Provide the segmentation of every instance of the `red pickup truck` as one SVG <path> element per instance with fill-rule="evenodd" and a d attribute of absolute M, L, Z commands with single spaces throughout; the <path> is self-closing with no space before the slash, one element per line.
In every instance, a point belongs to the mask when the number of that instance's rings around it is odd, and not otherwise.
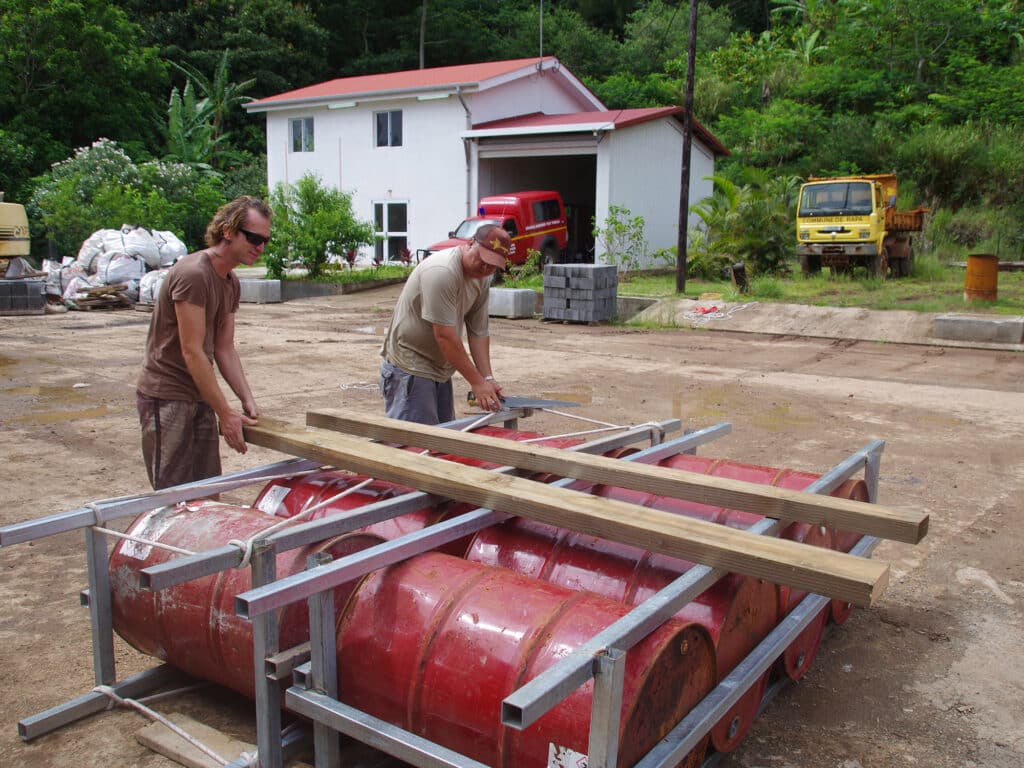
<path fill-rule="evenodd" d="M 487 196 L 480 199 L 477 215 L 466 219 L 455 229 L 448 233 L 448 238 L 421 250 L 419 254 L 420 259 L 434 252 L 453 247 L 470 241 L 479 227 L 490 224 L 501 226 L 508 231 L 512 239 L 512 248 L 509 260 L 516 265 L 524 263 L 531 249 L 541 253 L 542 263 L 553 263 L 564 260 L 567 249 L 568 230 L 564 204 L 559 192 L 534 190 Z"/>

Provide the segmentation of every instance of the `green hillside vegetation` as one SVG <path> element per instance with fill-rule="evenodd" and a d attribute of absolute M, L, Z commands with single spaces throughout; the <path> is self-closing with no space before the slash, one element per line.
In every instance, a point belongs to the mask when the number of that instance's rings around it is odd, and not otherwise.
<path fill-rule="evenodd" d="M 241 106 L 245 101 L 341 76 L 538 55 L 541 5 L 534 0 L 411 0 L 388 2 L 349 0 L 212 0 L 202 3 L 125 0 L 0 0 L 0 186 L 9 201 L 27 202 L 39 255 L 51 239 L 63 254 L 73 253 L 83 231 L 137 221 L 175 230 L 194 248 L 202 222 L 218 203 L 244 191 L 267 195 L 263 117 L 248 117 Z M 941 265 L 980 251 L 1019 261 L 1024 250 L 1024 99 L 1024 16 L 1016 0 L 756 0 L 701 0 L 698 15 L 694 116 L 729 148 L 732 156 L 718 161 L 715 197 L 693 203 L 706 227 L 691 240 L 690 269 L 693 277 L 716 278 L 722 264 L 742 258 L 756 279 L 793 268 L 793 208 L 798 181 L 812 174 L 897 172 L 900 180 L 899 206 L 933 209 L 914 250 Z M 650 0 L 551 0 L 543 5 L 543 54 L 557 56 L 611 108 L 683 104 L 689 4 Z"/>

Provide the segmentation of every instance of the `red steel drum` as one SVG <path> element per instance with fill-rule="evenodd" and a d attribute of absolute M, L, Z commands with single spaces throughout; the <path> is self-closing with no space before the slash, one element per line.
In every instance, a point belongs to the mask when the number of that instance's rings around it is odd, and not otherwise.
<path fill-rule="evenodd" d="M 467 559 L 501 567 L 571 589 L 589 591 L 632 605 L 641 603 L 693 567 L 692 563 L 634 547 L 554 527 L 537 521 L 515 518 L 502 525 L 483 530 L 475 535 L 466 553 Z M 776 589 L 774 584 L 737 575 L 729 574 L 675 615 L 681 621 L 699 623 L 709 631 L 716 649 L 717 668 L 720 678 L 730 672 L 777 623 Z M 730 751 L 738 745 L 756 717 L 767 676 L 763 676 L 726 714 L 711 732 L 712 743 L 717 751 Z"/>
<path fill-rule="evenodd" d="M 793 680 L 799 680 L 806 674 L 814 660 L 830 614 L 830 605 L 826 604 L 785 650 L 779 662 L 780 669 Z M 792 524 L 783 530 L 779 537 L 814 546 L 830 548 L 831 535 L 828 529 L 823 526 L 813 525 L 801 522 Z M 778 584 L 777 589 L 780 616 L 787 616 L 807 596 L 808 592 Z"/>
<path fill-rule="evenodd" d="M 511 572 L 436 553 L 427 553 L 368 575 L 353 593 L 339 620 L 339 694 L 344 702 L 496 768 L 546 768 L 550 755 L 587 755 L 592 683 L 582 687 L 523 732 L 501 725 L 501 700 L 629 611 L 623 604 L 586 592 L 575 592 Z M 669 620 L 627 652 L 617 765 L 631 766 L 657 743 L 713 686 L 716 679 L 714 652 L 708 631 L 698 625 Z M 680 764 L 689 767 L 701 764 L 706 741 Z"/>
<path fill-rule="evenodd" d="M 351 511 L 367 505 L 409 492 L 413 490 L 387 481 L 373 479 L 366 486 L 337 499 L 332 497 L 367 480 L 366 476 L 337 471 L 320 471 L 302 475 L 272 480 L 262 489 L 253 506 L 268 514 L 284 517 L 293 517 L 324 501 L 332 500 L 303 519 L 315 520 Z M 388 540 L 416 531 L 445 519 L 471 510 L 475 506 L 446 500 L 435 506 L 427 506 L 404 515 L 378 522 L 358 529 L 362 532 L 374 534 Z M 518 431 L 497 427 L 483 427 L 473 433 L 522 441 L 542 436 L 538 433 Z M 430 454 L 441 458 L 481 468 L 497 468 L 496 464 L 449 454 Z M 462 555 L 469 539 L 462 539 L 444 546 L 438 550 L 455 555 Z M 551 447 L 566 447 L 577 444 L 578 440 L 558 438 L 541 442 Z M 413 452 L 420 452 L 418 448 L 408 448 Z"/>
<path fill-rule="evenodd" d="M 254 504 L 257 509 L 280 518 L 291 518 L 322 502 L 331 501 L 303 517 L 303 521 L 317 520 L 354 511 L 364 506 L 407 493 L 410 489 L 385 481 L 372 479 L 368 485 L 339 498 L 335 496 L 368 480 L 366 476 L 334 471 L 321 471 L 304 475 L 272 480 L 261 491 Z M 380 536 L 384 540 L 391 540 L 405 534 L 415 532 L 471 507 L 454 502 L 443 502 L 433 506 L 428 505 L 403 515 L 358 528 L 359 532 Z M 447 545 L 443 550 L 458 555 L 466 548 L 464 540 Z"/>
<path fill-rule="evenodd" d="M 113 550 L 109 565 L 111 581 L 113 622 L 116 632 L 138 651 L 164 660 L 194 676 L 216 682 L 249 697 L 254 696 L 252 623 L 235 615 L 234 596 L 251 588 L 251 568 L 234 569 L 207 576 L 157 592 L 145 591 L 139 586 L 138 571 L 180 556 L 164 549 L 123 539 Z M 227 544 L 231 539 L 247 540 L 282 520 L 249 509 L 202 499 L 179 506 L 162 508 L 140 515 L 127 530 L 130 535 L 192 551 L 202 551 Z M 379 537 L 367 534 L 348 534 L 317 544 L 285 552 L 276 556 L 276 573 L 278 578 L 304 570 L 308 556 L 324 551 L 337 558 L 382 542 Z M 281 649 L 292 647 L 308 640 L 308 613 L 306 601 L 298 601 L 279 612 Z M 355 583 L 337 589 L 335 601 L 342 605 Z"/>

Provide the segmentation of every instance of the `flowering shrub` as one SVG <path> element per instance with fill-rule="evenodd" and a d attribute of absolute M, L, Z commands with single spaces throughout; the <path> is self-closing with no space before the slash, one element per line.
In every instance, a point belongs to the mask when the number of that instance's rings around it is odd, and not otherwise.
<path fill-rule="evenodd" d="M 105 228 L 117 228 L 126 223 L 175 232 L 192 251 L 200 247 L 205 226 L 224 199 L 220 180 L 200 173 L 185 164 L 158 161 L 136 164 L 115 141 L 100 139 L 89 146 L 77 149 L 72 157 L 53 165 L 50 171 L 35 180 L 35 190 L 26 207 L 36 232 L 42 230 L 56 245 L 61 255 L 73 255 L 92 232 Z"/>

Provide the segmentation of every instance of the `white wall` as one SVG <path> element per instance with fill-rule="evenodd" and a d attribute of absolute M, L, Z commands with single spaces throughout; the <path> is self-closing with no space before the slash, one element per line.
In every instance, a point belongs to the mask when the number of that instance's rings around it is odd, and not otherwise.
<path fill-rule="evenodd" d="M 611 205 L 629 209 L 631 216 L 643 215 L 649 251 L 676 246 L 678 241 L 679 198 L 682 155 L 682 125 L 672 117 L 615 130 L 607 134 L 599 147 L 598 158 L 596 217 L 600 226 L 607 219 Z M 713 173 L 713 157 L 706 147 L 695 138 L 692 144 L 690 176 L 690 205 L 711 194 L 713 184 L 703 178 Z M 595 250 L 597 261 L 601 262 L 604 249 L 599 239 Z M 699 220 L 694 214 L 688 214 L 689 225 L 696 224 Z M 665 266 L 663 261 L 649 261 L 645 266 Z"/>
<path fill-rule="evenodd" d="M 534 113 L 561 114 L 593 109 L 592 105 L 563 89 L 565 80 L 547 71 L 516 80 L 473 94 L 472 101 L 473 123 L 483 123 L 508 117 Z"/>
<path fill-rule="evenodd" d="M 271 189 L 279 182 L 295 183 L 307 170 L 317 173 L 326 185 L 333 186 L 353 196 L 353 206 L 358 218 L 372 221 L 374 202 L 391 201 L 408 203 L 409 248 L 413 250 L 436 242 L 461 221 L 467 208 L 476 204 L 467 198 L 467 162 L 459 132 L 466 128 L 465 112 L 457 97 L 424 101 L 406 99 L 374 102 L 343 109 L 321 108 L 268 113 L 268 182 Z M 403 145 L 399 147 L 376 147 L 374 112 L 396 110 L 403 111 Z M 315 122 L 315 152 L 290 152 L 289 119 L 313 115 Z"/>
<path fill-rule="evenodd" d="M 268 182 L 271 189 L 281 181 L 293 183 L 309 170 L 318 174 L 324 183 L 351 194 L 357 217 L 372 221 L 375 201 L 408 202 L 408 240 L 410 249 L 424 248 L 440 240 L 466 216 L 475 210 L 479 189 L 490 190 L 499 181 L 486 175 L 500 170 L 507 175 L 508 167 L 482 165 L 483 180 L 472 177 L 468 169 L 476 165 L 475 141 L 468 151 L 460 135 L 469 125 L 537 111 L 562 114 L 580 108 L 579 98 L 560 89 L 558 77 L 546 72 L 462 97 L 472 114 L 470 119 L 459 97 L 420 101 L 414 97 L 367 102 L 349 108 L 329 109 L 325 106 L 267 112 Z M 596 147 L 594 210 L 598 223 L 607 219 L 609 205 L 618 205 L 644 216 L 649 249 L 669 248 L 677 244 L 679 180 L 682 146 L 681 124 L 673 117 L 608 132 Z M 703 178 L 713 173 L 713 156 L 696 138 L 692 147 L 690 204 L 711 194 L 712 185 Z M 403 110 L 403 147 L 375 147 L 375 111 Z M 315 152 L 290 152 L 289 119 L 311 116 L 315 122 Z M 598 242 L 596 253 L 599 262 L 602 248 Z"/>

